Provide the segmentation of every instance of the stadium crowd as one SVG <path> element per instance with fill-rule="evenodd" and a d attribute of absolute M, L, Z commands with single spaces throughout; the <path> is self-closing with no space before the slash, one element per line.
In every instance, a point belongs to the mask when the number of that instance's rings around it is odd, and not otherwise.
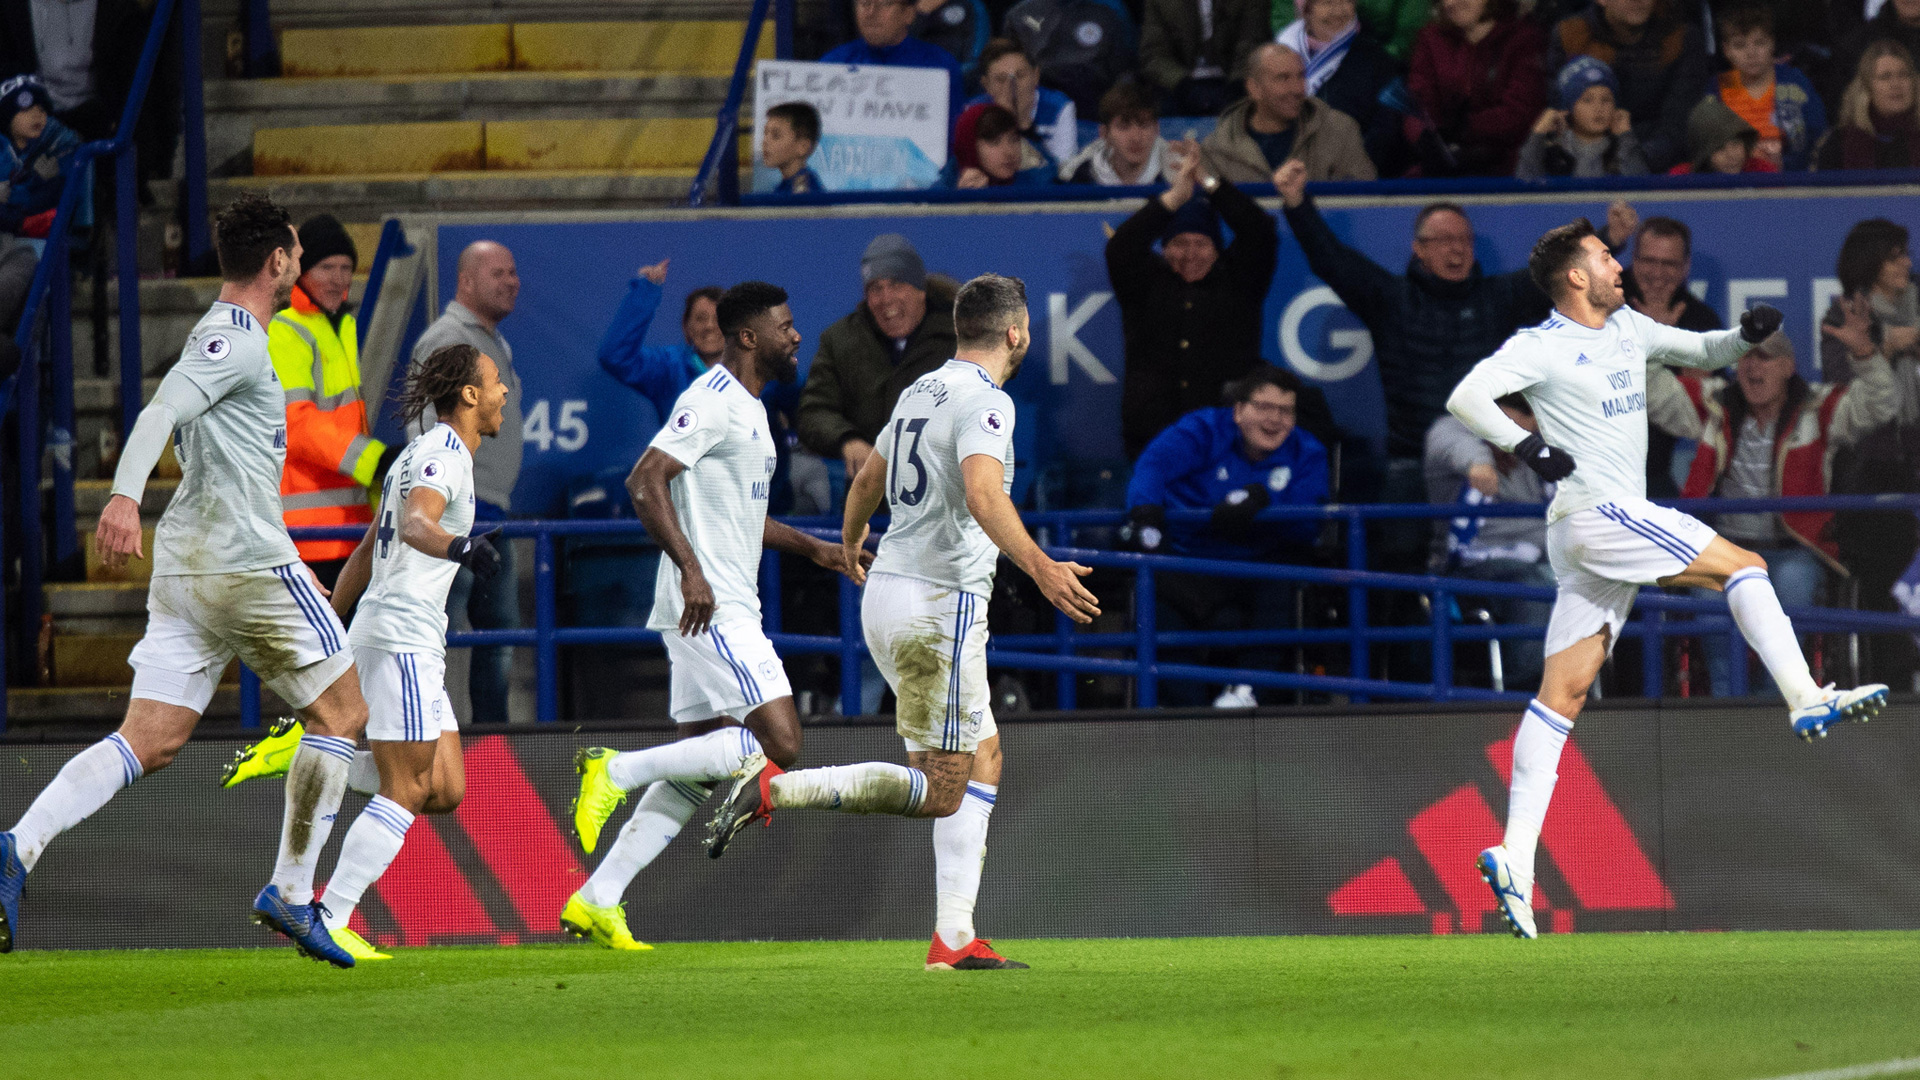
<path fill-rule="evenodd" d="M 1285 161 L 1301 161 L 1311 181 L 1415 177 L 1575 177 L 1908 168 L 1920 161 L 1919 0 L 1297 0 L 863 0 L 830 0 L 828 25 L 842 42 L 819 56 L 824 62 L 939 68 L 949 75 L 952 146 L 942 185 L 965 188 L 1072 183 L 1134 185 L 1173 175 L 1159 122 L 1175 130 L 1210 128 L 1201 143 L 1216 175 L 1232 183 L 1261 182 Z M 799 165 L 820 141 L 818 115 L 797 124 L 803 133 Z M 816 176 L 781 191 L 817 190 Z M 800 170 L 766 159 L 789 180 Z"/>

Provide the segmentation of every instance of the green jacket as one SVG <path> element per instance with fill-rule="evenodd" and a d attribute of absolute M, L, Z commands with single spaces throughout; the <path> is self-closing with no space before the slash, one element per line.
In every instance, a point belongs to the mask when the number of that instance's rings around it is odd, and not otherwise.
<path fill-rule="evenodd" d="M 1364 30 L 1372 34 L 1395 59 L 1405 62 L 1411 54 L 1416 37 L 1434 16 L 1434 6 L 1431 0 L 1356 0 L 1357 14 Z M 1297 0 L 1272 0 L 1271 27 L 1275 34 L 1299 18 Z"/>
<path fill-rule="evenodd" d="M 952 312 L 957 283 L 941 275 L 928 275 L 926 316 L 910 337 L 900 363 L 894 364 L 891 343 L 882 336 L 865 303 L 824 330 L 798 402 L 797 426 L 801 442 L 809 451 L 830 459 L 839 459 L 843 442 L 852 437 L 875 443 L 900 393 L 921 376 L 943 365 L 954 353 L 956 345 Z"/>

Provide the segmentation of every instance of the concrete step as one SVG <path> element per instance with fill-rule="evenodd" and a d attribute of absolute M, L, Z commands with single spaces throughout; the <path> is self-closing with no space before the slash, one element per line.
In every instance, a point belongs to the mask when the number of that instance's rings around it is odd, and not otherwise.
<path fill-rule="evenodd" d="M 53 684 L 60 687 L 111 687 L 129 685 L 134 674 L 126 659 L 139 638 L 138 632 L 132 634 L 70 635 L 56 633 L 52 636 L 50 655 Z"/>
<path fill-rule="evenodd" d="M 111 479 L 81 479 L 74 484 L 76 518 L 97 518 L 111 497 Z M 157 516 L 163 512 L 178 486 L 178 478 L 165 478 L 156 476 L 148 481 L 143 493 L 141 512 L 143 516 Z"/>
<path fill-rule="evenodd" d="M 43 611 L 52 617 L 52 627 L 55 636 L 88 635 L 138 635 L 143 632 L 146 619 L 147 587 L 141 583 L 49 583 L 43 586 Z"/>
<path fill-rule="evenodd" d="M 216 278 L 142 279 L 140 287 L 142 309 L 141 344 L 143 371 L 150 376 L 160 376 L 176 362 L 187 336 L 218 296 L 220 281 Z M 77 396 L 81 383 L 96 380 L 90 289 L 84 282 L 75 296 L 75 315 L 72 335 Z M 359 304 L 377 247 L 382 220 L 378 218 L 345 223 L 359 250 L 361 274 L 356 276 L 349 294 L 350 303 Z M 108 281 L 107 300 L 108 377 L 98 381 L 117 395 L 119 333 L 117 281 Z M 318 207 L 293 216 L 298 221 L 330 207 Z M 215 205 L 223 205 L 238 194 L 236 190 L 225 195 Z M 116 409 L 117 396 L 108 401 L 105 408 Z M 77 398 L 76 408 L 83 413 L 88 407 Z"/>
<path fill-rule="evenodd" d="M 108 732 L 124 719 L 131 676 L 117 687 L 47 688 L 15 688 L 7 691 L 9 729 L 72 729 Z M 240 715 L 237 683 L 218 687 L 203 718 L 215 720 L 232 720 Z M 263 692 L 263 699 L 272 696 Z"/>
<path fill-rule="evenodd" d="M 747 0 L 273 0 L 272 15 L 274 28 L 394 26 L 399 25 L 443 25 L 620 19 L 633 20 L 744 20 L 752 8 Z M 224 34 L 224 28 L 238 21 L 242 0 L 209 0 L 203 7 L 205 25 Z"/>
<path fill-rule="evenodd" d="M 110 570 L 101 563 L 94 539 L 94 521 L 77 523 L 84 549 L 87 582 L 96 583 L 112 582 L 145 584 L 151 579 L 154 529 L 150 524 L 143 528 L 142 557 L 129 560 L 117 570 Z"/>
<path fill-rule="evenodd" d="M 314 126 L 258 130 L 253 137 L 253 172 L 256 177 L 382 175 L 458 172 L 697 170 L 713 137 L 713 121 L 700 118 L 658 117 L 620 120 L 600 119 Z M 750 141 L 741 137 L 742 159 L 750 156 Z"/>
<path fill-rule="evenodd" d="M 394 211 L 485 211 L 631 209 L 664 206 L 685 199 L 696 168 L 649 170 L 490 171 L 300 177 L 236 177 L 217 180 L 210 185 L 210 199 L 229 200 L 245 189 L 263 190 L 298 216 L 326 210 L 346 221 L 372 221 Z"/>
<path fill-rule="evenodd" d="M 283 76 L 296 78 L 452 74 L 501 71 L 636 72 L 730 76 L 746 31 L 742 21 L 696 20 L 492 23 L 457 25 L 337 27 L 283 30 L 279 39 Z M 772 34 L 763 29 L 756 51 L 767 58 L 773 55 Z"/>

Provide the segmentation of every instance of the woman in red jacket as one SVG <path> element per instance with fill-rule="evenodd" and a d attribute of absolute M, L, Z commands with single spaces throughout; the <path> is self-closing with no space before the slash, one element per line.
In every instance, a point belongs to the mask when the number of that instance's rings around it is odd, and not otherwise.
<path fill-rule="evenodd" d="M 1421 110 L 1406 119 L 1406 136 L 1419 152 L 1420 164 L 1414 171 L 1427 176 L 1458 175 L 1512 176 L 1519 148 L 1546 104 L 1545 37 L 1537 25 L 1517 15 L 1515 0 L 1437 0 L 1438 16 L 1419 33 L 1411 58 L 1408 85 Z"/>

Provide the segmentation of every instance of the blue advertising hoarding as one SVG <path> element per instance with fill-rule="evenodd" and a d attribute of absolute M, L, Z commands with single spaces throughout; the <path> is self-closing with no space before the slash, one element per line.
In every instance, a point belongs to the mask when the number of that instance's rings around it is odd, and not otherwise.
<path fill-rule="evenodd" d="M 595 358 L 598 343 L 636 267 L 672 258 L 665 299 L 647 342 L 664 345 L 679 340 L 680 305 L 694 287 L 759 278 L 783 285 L 793 298 L 804 377 L 820 332 L 859 304 L 861 251 L 879 233 L 899 232 L 914 242 L 930 270 L 960 279 L 991 271 L 1019 276 L 1028 283 L 1035 341 L 1024 372 L 1007 388 L 1020 408 L 1015 444 L 1023 470 L 1120 462 L 1119 381 L 1124 369 L 1120 322 L 1102 256 L 1108 234 L 1138 203 L 975 207 L 880 206 L 838 211 L 753 212 L 609 222 L 448 223 L 437 226 L 437 309 L 453 295 L 457 254 L 474 239 L 496 239 L 516 252 L 522 285 L 517 311 L 502 324 L 524 385 L 526 459 L 514 504 L 522 513 L 559 513 L 570 480 L 633 461 L 658 422 L 650 405 L 600 371 Z M 1858 220 L 1880 216 L 1920 229 L 1920 202 L 1907 195 L 1826 191 L 1713 194 L 1709 197 L 1628 196 L 1642 217 L 1667 214 L 1688 223 L 1694 234 L 1692 285 L 1723 315 L 1762 300 L 1783 308 L 1804 375 L 1817 374 L 1817 320 L 1837 290 L 1834 262 L 1846 231 Z M 1377 445 L 1384 436 L 1380 382 L 1370 336 L 1312 273 L 1281 221 L 1280 263 L 1267 304 L 1263 354 L 1323 388 L 1343 428 Z M 1479 235 L 1476 254 L 1488 274 L 1520 268 L 1539 233 L 1583 214 L 1603 222 L 1608 196 L 1590 194 L 1468 207 Z M 1387 267 L 1404 268 L 1418 199 L 1368 206 L 1341 199 L 1323 211 L 1338 236 Z"/>

